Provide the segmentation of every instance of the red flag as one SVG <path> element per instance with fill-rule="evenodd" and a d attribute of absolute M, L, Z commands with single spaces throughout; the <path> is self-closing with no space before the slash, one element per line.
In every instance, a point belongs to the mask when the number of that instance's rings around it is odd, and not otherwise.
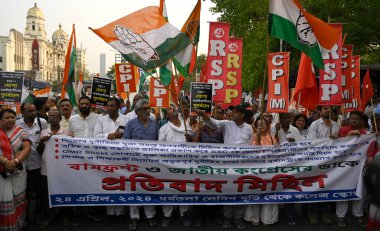
<path fill-rule="evenodd" d="M 268 93 L 267 108 L 267 112 L 276 113 L 285 113 L 288 111 L 289 103 L 289 66 L 290 52 L 278 52 L 276 53 L 268 53 Z"/>
<path fill-rule="evenodd" d="M 207 68 L 206 65 L 207 61 L 202 65 L 201 70 L 199 81 L 201 82 L 205 82 L 206 83 Z"/>
<path fill-rule="evenodd" d="M 370 77 L 369 71 L 367 68 L 367 71 L 365 75 L 363 80 L 362 91 L 362 106 L 363 110 L 365 109 L 366 105 L 371 99 L 374 96 L 374 92 Z"/>
<path fill-rule="evenodd" d="M 172 103 L 173 103 L 178 106 L 178 97 L 176 96 L 179 96 L 183 86 L 184 80 L 185 80 L 183 76 L 181 75 L 179 75 L 179 78 L 172 78 L 171 85 L 170 83 L 171 95 L 171 99 Z M 174 94 L 175 93 L 177 94 Z"/>
<path fill-rule="evenodd" d="M 318 88 L 314 72 L 313 73 L 313 68 L 311 59 L 303 53 L 302 53 L 299 67 L 295 91 L 293 99 L 298 103 L 304 107 L 310 110 L 314 110 L 316 106 L 317 106 L 319 102 L 318 98 L 319 96 L 318 92 Z M 300 98 L 300 102 L 298 102 L 299 100 Z"/>
<path fill-rule="evenodd" d="M 189 70 L 189 74 L 191 74 L 193 71 L 196 65 L 197 52 L 196 51 L 196 46 L 193 46 L 192 56 L 191 57 Z"/>

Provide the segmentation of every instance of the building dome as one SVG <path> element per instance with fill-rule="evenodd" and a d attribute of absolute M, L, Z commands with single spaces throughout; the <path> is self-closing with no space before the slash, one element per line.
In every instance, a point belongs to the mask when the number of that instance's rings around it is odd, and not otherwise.
<path fill-rule="evenodd" d="M 37 3 L 35 3 L 34 7 L 33 7 L 28 10 L 27 17 L 35 17 L 45 20 L 44 15 L 41 9 L 37 7 Z"/>
<path fill-rule="evenodd" d="M 59 29 L 54 32 L 52 36 L 52 41 L 68 41 L 68 36 L 64 30 L 62 30 L 62 26 L 63 25 L 59 24 Z"/>

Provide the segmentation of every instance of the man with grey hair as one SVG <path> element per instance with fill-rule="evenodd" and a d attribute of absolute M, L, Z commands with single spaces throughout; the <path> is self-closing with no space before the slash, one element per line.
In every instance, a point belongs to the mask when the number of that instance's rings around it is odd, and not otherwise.
<path fill-rule="evenodd" d="M 144 99 L 138 99 L 135 105 L 135 112 L 138 117 L 128 121 L 125 127 L 123 138 L 125 139 L 144 140 L 158 140 L 158 128 L 155 119 L 150 119 L 150 111 L 149 102 Z M 131 222 L 128 229 L 132 231 L 137 230 L 138 222 L 140 219 L 139 210 L 139 206 L 130 206 L 130 212 Z M 153 227 L 157 225 L 157 221 L 155 219 L 155 206 L 143 206 L 145 214 L 148 220 L 149 226 Z"/>
<path fill-rule="evenodd" d="M 135 109 L 135 106 L 137 102 L 138 101 L 145 98 L 144 97 L 142 94 L 136 94 L 133 99 L 132 106 L 133 109 Z M 138 117 L 137 114 L 138 113 L 134 110 L 132 111 L 130 111 L 127 115 L 126 113 L 127 121 L 127 122 L 133 119 Z M 150 118 L 154 120 L 156 119 L 154 114 L 152 113 L 150 113 Z"/>

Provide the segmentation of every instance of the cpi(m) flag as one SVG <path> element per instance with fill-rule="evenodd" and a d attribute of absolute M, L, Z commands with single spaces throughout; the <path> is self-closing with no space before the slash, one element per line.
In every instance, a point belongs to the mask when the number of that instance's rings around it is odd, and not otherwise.
<path fill-rule="evenodd" d="M 312 62 L 310 58 L 303 53 L 302 52 L 298 73 L 297 80 L 293 98 L 298 104 L 309 110 L 315 110 L 315 109 L 319 102 L 318 98 L 319 96 L 318 92 L 318 88 L 316 80 Z"/>
<path fill-rule="evenodd" d="M 127 61 L 145 70 L 153 69 L 165 63 L 188 46 L 191 42 L 189 38 L 185 33 L 181 32 L 168 22 L 161 14 L 159 7 L 155 6 L 149 6 L 110 23 L 103 27 L 98 29 L 89 28 L 110 45 L 120 52 Z"/>
<path fill-rule="evenodd" d="M 267 112 L 280 113 L 284 113 L 288 112 L 289 104 L 289 66 L 290 52 L 278 52 L 276 53 L 269 53 L 267 59 L 268 57 L 268 93 Z"/>
<path fill-rule="evenodd" d="M 73 106 L 77 106 L 76 99 L 76 95 L 74 87 L 75 77 L 76 52 L 76 42 L 75 25 L 73 25 L 73 29 L 70 38 L 66 55 L 65 62 L 64 76 L 62 84 L 61 98 L 69 98 L 70 101 Z"/>
<path fill-rule="evenodd" d="M 367 71 L 365 75 L 363 80 L 362 91 L 362 109 L 364 110 L 366 106 L 366 105 L 371 99 L 374 95 L 374 92 L 370 76 L 369 70 L 367 68 Z"/>
<path fill-rule="evenodd" d="M 300 3 L 296 0 L 270 0 L 269 15 L 269 33 L 273 36 L 286 41 L 295 48 L 300 50 L 310 57 L 315 65 L 324 70 L 324 63 L 322 59 L 323 53 L 332 48 L 339 36 L 339 31 L 330 26 L 318 18 L 305 11 Z"/>

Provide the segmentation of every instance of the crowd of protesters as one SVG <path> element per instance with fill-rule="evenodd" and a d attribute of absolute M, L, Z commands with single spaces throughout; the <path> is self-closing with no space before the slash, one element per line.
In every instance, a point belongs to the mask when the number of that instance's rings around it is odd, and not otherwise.
<path fill-rule="evenodd" d="M 101 223 L 101 221 L 111 224 L 117 220 L 128 222 L 128 230 L 136 230 L 143 219 L 141 213 L 150 226 L 170 227 L 177 212 L 184 227 L 201 227 L 206 220 L 212 220 L 225 229 L 235 226 L 239 229 L 245 229 L 250 225 L 272 225 L 278 222 L 281 208 L 285 213 L 284 218 L 290 226 L 294 226 L 301 219 L 296 216 L 296 206 L 300 207 L 302 218 L 312 225 L 316 225 L 320 222 L 331 225 L 335 222 L 338 227 L 345 228 L 349 205 L 348 201 L 333 203 L 275 204 L 255 205 L 195 206 L 184 205 L 178 206 L 165 205 L 161 206 L 121 206 L 93 207 L 49 208 L 46 160 L 45 144 L 53 135 L 64 135 L 73 137 L 88 138 L 150 140 L 156 141 L 222 143 L 230 145 L 272 145 L 300 140 L 319 138 L 333 139 L 346 136 L 358 136 L 368 133 L 374 133 L 380 126 L 380 111 L 366 113 L 354 111 L 344 116 L 339 108 L 325 106 L 319 107 L 306 115 L 290 109 L 289 113 L 271 114 L 260 110 L 257 103 L 246 103 L 225 109 L 214 104 L 212 114 L 208 115 L 201 111 L 196 111 L 196 115 L 190 115 L 190 105 L 188 99 L 182 99 L 183 110 L 174 105 L 159 112 L 152 109 L 143 95 L 137 94 L 131 102 L 114 97 L 109 99 L 105 108 L 92 108 L 89 97 L 83 95 L 78 101 L 78 112 L 74 112 L 72 104 L 68 99 L 56 100 L 52 98 L 41 97 L 21 105 L 21 115 L 10 109 L 1 109 L 0 114 L 0 140 L 1 144 L 0 163 L 0 230 L 22 230 L 30 224 L 36 224 L 42 229 L 47 228 L 54 219 L 62 222 L 64 226 L 79 226 L 84 216 Z M 359 226 L 371 230 L 380 227 L 380 209 L 373 205 L 369 206 L 364 187 L 362 200 L 352 201 L 352 222 Z M 368 162 L 373 161 L 380 149 L 374 140 L 367 151 Z M 369 210 L 370 217 L 367 222 L 366 214 Z"/>

